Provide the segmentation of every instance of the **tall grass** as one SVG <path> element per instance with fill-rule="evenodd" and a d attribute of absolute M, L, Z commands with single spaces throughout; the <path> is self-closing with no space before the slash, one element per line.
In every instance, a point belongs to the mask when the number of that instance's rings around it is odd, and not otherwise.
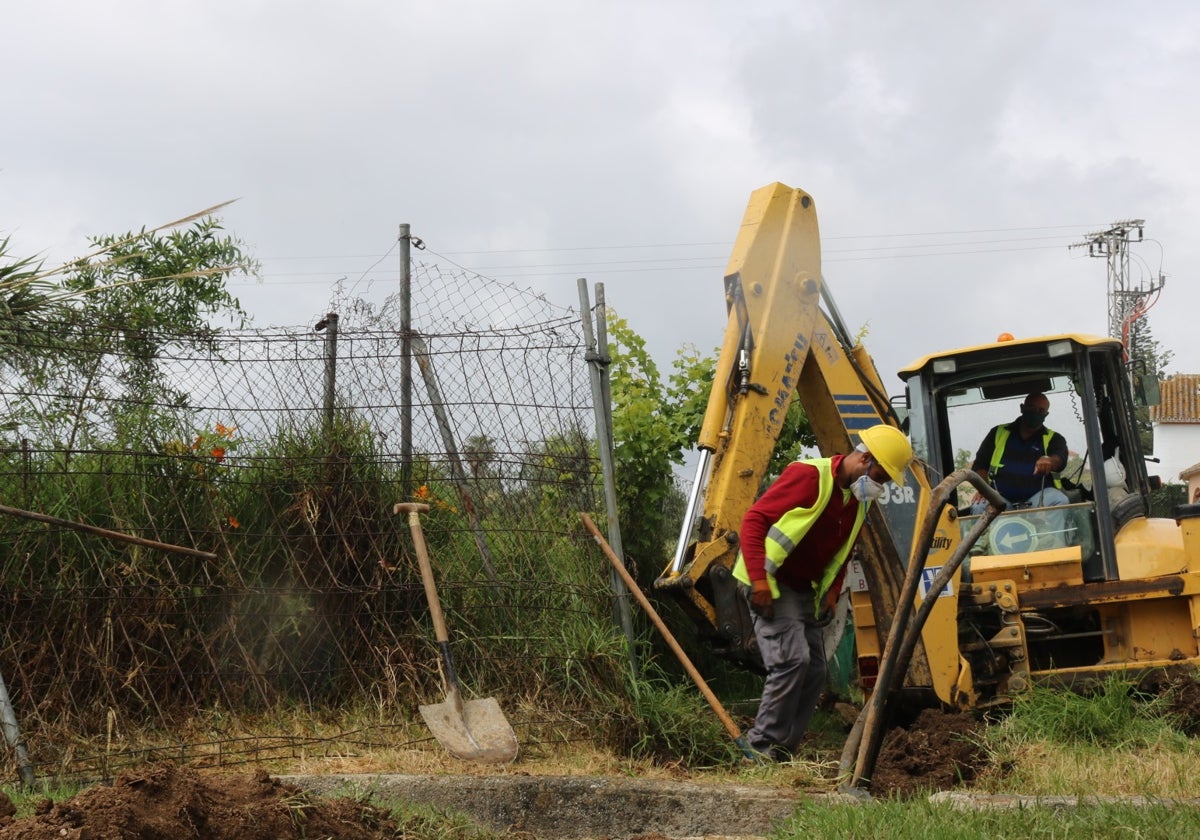
<path fill-rule="evenodd" d="M 1135 691 L 1135 686 L 1125 675 L 1113 674 L 1093 690 L 1083 693 L 1038 686 L 1016 700 L 1012 712 L 994 733 L 1010 740 L 1035 740 L 1066 745 L 1090 746 L 1117 749 L 1146 746 L 1177 738 L 1180 734 L 1172 728 L 1169 712 L 1169 698 L 1165 695 L 1149 696 Z"/>
<path fill-rule="evenodd" d="M 1138 795 L 1165 798 L 1195 796 L 1195 780 L 1200 777 L 1200 753 L 1194 740 L 1183 733 L 1169 708 L 1169 694 L 1149 695 L 1138 691 L 1129 678 L 1113 674 L 1088 695 L 1038 686 L 1016 701 L 1009 715 L 984 731 L 982 737 L 991 758 L 991 767 L 979 777 L 977 786 L 985 791 L 1050 795 Z"/>
<path fill-rule="evenodd" d="M 417 704 L 439 698 L 445 690 L 407 519 L 391 513 L 395 502 L 415 499 L 431 505 L 421 519 L 451 635 L 455 664 L 468 696 L 494 694 L 536 718 L 573 722 L 583 737 L 628 747 L 633 720 L 627 645 L 615 628 L 607 565 L 578 527 L 578 506 L 596 497 L 586 452 L 574 456 L 569 470 L 558 451 L 528 454 L 536 480 L 477 480 L 468 500 L 442 464 L 418 459 L 408 494 L 401 485 L 399 465 L 380 452 L 379 435 L 354 413 L 339 411 L 303 427 L 283 426 L 267 440 L 247 440 L 219 424 L 177 429 L 162 441 L 92 441 L 93 449 L 68 453 L 11 448 L 0 453 L 0 497 L 59 517 L 214 553 L 214 560 L 182 555 L 6 520 L 0 575 L 16 608 L 0 642 L 17 666 L 5 674 L 18 697 L 37 697 L 40 718 L 25 721 L 39 745 L 50 727 L 69 739 L 74 732 L 102 732 L 113 717 L 131 734 L 152 720 L 165 728 L 216 707 L 252 716 L 278 705 L 325 709 L 379 698 L 399 714 L 415 717 Z M 551 474 L 566 473 L 566 490 L 554 484 Z"/>

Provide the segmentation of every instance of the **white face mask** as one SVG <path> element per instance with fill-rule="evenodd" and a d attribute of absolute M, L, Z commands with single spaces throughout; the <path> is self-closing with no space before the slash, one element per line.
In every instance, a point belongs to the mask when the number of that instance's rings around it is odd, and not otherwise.
<path fill-rule="evenodd" d="M 851 490 L 855 498 L 861 503 L 872 502 L 877 500 L 883 495 L 884 487 L 867 475 L 863 475 L 852 485 Z"/>

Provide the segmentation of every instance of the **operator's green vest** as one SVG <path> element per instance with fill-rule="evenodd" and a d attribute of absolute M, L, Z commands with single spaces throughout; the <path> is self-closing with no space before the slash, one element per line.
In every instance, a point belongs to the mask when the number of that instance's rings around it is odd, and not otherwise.
<path fill-rule="evenodd" d="M 994 481 L 996 476 L 1003 467 L 1002 458 L 1010 434 L 1009 425 L 997 426 L 992 455 L 989 467 L 989 477 Z M 1050 443 L 1055 432 L 1044 426 L 1043 433 L 1043 451 L 1047 456 Z M 1059 478 L 1051 474 L 1051 480 L 1055 488 L 1062 489 L 1062 485 Z"/>
<path fill-rule="evenodd" d="M 818 469 L 819 477 L 818 497 L 812 508 L 796 507 L 785 513 L 769 530 L 765 544 L 767 580 L 774 598 L 778 598 L 780 594 L 775 575 L 787 557 L 821 515 L 835 487 L 831 459 L 825 458 L 805 461 Z M 865 517 L 868 504 L 860 502 L 850 534 L 827 565 L 821 579 L 813 582 L 816 606 L 819 613 L 822 601 L 848 557 Z M 744 558 L 740 550 L 732 573 L 736 579 L 749 586 L 750 580 Z"/>

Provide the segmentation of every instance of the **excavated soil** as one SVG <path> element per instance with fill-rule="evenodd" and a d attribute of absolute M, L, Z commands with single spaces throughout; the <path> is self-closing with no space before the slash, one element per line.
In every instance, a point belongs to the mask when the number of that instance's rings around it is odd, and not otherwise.
<path fill-rule="evenodd" d="M 1154 674 L 1142 681 L 1139 687 L 1142 691 L 1151 695 L 1166 698 L 1166 712 L 1172 716 L 1175 727 L 1191 737 L 1200 737 L 1200 683 L 1193 670 L 1180 668 Z"/>
<path fill-rule="evenodd" d="M 885 798 L 906 798 L 941 791 L 969 787 L 988 765 L 988 755 L 979 742 L 983 723 L 969 713 L 949 713 L 925 708 L 911 723 L 894 725 L 885 735 L 870 783 L 871 794 Z M 1156 672 L 1141 683 L 1140 690 L 1148 695 L 1163 698 L 1165 712 L 1171 716 L 1175 728 L 1193 738 L 1200 737 L 1200 684 L 1194 669 L 1181 669 Z"/>
<path fill-rule="evenodd" d="M 946 713 L 926 708 L 909 725 L 892 728 L 884 736 L 870 784 L 872 794 L 880 797 L 905 798 L 969 785 L 988 764 L 988 754 L 978 743 L 978 733 L 982 725 L 973 715 L 962 713 Z"/>
<path fill-rule="evenodd" d="M 12 803 L 6 797 L 0 802 L 1 840 L 130 840 L 181 840 L 198 837 L 207 840 L 282 840 L 324 838 L 331 840 L 378 840 L 403 836 L 398 826 L 377 809 L 351 799 L 322 799 L 294 786 L 283 784 L 262 772 L 243 775 L 201 773 L 188 767 L 159 765 L 141 772 L 123 774 L 110 786 L 97 786 L 57 805 L 45 800 L 34 816 L 13 821 Z"/>
<path fill-rule="evenodd" d="M 342 782 L 301 786 L 271 776 L 264 771 L 236 774 L 161 763 L 135 773 L 122 773 L 113 784 L 96 786 L 58 804 L 46 799 L 32 816 L 14 820 L 12 803 L 0 792 L 0 839 L 149 840 L 286 840 L 308 838 L 331 840 L 393 840 L 407 834 L 388 814 L 356 798 L 323 796 L 314 791 L 325 787 L 346 790 Z M 874 796 L 902 796 L 950 787 L 972 778 L 984 757 L 968 741 L 974 722 L 969 716 L 924 712 L 905 729 L 893 729 L 885 737 L 870 790 Z M 549 803 L 570 817 L 571 826 L 557 826 L 539 816 L 538 831 L 523 831 L 520 822 L 491 828 L 515 830 L 522 836 L 617 836 L 614 821 L 645 827 L 644 815 L 599 813 L 619 801 L 626 811 L 653 811 L 679 797 L 681 782 L 626 779 L 562 779 L 526 780 L 537 792 L 515 788 L 498 796 L 510 811 L 514 800 Z M 773 808 L 778 818 L 791 811 L 802 795 L 823 795 L 830 791 L 779 791 L 770 787 L 740 789 L 737 798 L 731 785 L 713 786 L 714 795 L 732 809 L 734 797 L 753 812 Z M 490 788 L 483 778 L 464 777 L 472 782 L 461 789 L 449 787 L 439 794 L 452 800 L 462 797 L 461 810 L 473 812 L 464 798 Z M 597 834 L 587 832 L 588 808 L 596 810 Z M 689 810 L 700 806 L 693 798 Z"/>
<path fill-rule="evenodd" d="M 44 801 L 33 816 L 15 820 L 12 802 L 0 792 L 0 840 L 126 840 L 133 837 L 142 840 L 282 840 L 322 838 L 329 840 L 395 840 L 408 832 L 384 812 L 356 798 L 323 796 L 314 792 L 320 785 L 303 787 L 274 778 L 263 771 L 235 775 L 161 763 L 137 773 L 124 773 L 112 784 L 93 787 L 66 801 Z M 977 742 L 982 723 L 973 716 L 926 709 L 908 724 L 894 725 L 884 736 L 868 790 L 877 798 L 909 798 L 943 790 L 967 788 L 986 766 L 987 754 Z M 1200 735 L 1200 681 L 1173 675 L 1148 689 L 1168 695 L 1169 708 L 1179 728 L 1194 736 Z M 624 783 L 641 785 L 636 795 L 649 798 L 646 788 L 655 783 L 635 780 L 606 779 L 593 781 L 592 789 L 579 797 L 582 804 L 604 798 L 598 792 L 635 803 L 632 791 L 627 797 L 614 788 Z M 545 836 L 582 836 L 581 815 L 572 812 L 572 825 Z M 829 791 L 793 791 L 771 807 L 789 810 L 788 797 L 820 795 Z M 566 790 L 555 792 L 549 779 L 539 795 L 562 802 Z M 663 782 L 667 794 L 680 782 Z M 534 836 L 514 825 L 518 836 Z M 831 753 L 828 759 L 836 765 L 837 755 Z"/>

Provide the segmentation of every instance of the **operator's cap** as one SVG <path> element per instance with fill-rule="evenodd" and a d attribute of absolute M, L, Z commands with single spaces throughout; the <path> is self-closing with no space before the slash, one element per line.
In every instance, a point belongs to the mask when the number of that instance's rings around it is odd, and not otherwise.
<path fill-rule="evenodd" d="M 913 459 L 913 454 L 911 444 L 907 437 L 896 427 L 884 424 L 878 424 L 862 431 L 859 436 L 869 452 L 897 485 L 904 486 L 906 478 L 906 472 Z"/>

